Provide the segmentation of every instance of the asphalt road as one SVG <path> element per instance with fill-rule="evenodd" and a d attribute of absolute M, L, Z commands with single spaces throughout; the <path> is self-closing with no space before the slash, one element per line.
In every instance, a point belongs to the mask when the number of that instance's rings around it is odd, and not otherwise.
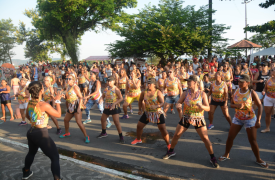
<path fill-rule="evenodd" d="M 134 140 L 136 125 L 140 117 L 137 113 L 137 102 L 133 103 L 134 114 L 128 119 L 120 120 L 126 143 L 120 145 L 117 131 L 114 125 L 108 130 L 107 128 L 108 138 L 97 139 L 96 137 L 101 131 L 100 119 L 101 115 L 95 106 L 91 111 L 92 119 L 92 123 L 85 125 L 87 132 L 90 137 L 91 143 L 87 144 L 84 143 L 84 137 L 73 118 L 70 123 L 70 129 L 71 137 L 60 139 L 56 132 L 56 128 L 51 120 L 49 124 L 54 127 L 48 131 L 50 135 L 58 147 L 75 152 L 79 152 L 106 160 L 114 163 L 116 167 L 120 164 L 124 164 L 125 171 L 137 169 L 138 172 L 142 170 L 150 174 L 159 176 L 151 176 L 151 179 L 159 179 L 161 175 L 163 179 L 221 179 L 225 180 L 234 179 L 275 179 L 275 120 L 272 120 L 270 133 L 263 134 L 259 131 L 265 127 L 264 112 L 262 119 L 262 127 L 258 129 L 257 140 L 260 150 L 261 158 L 269 164 L 269 169 L 264 169 L 255 163 L 255 158 L 248 141 L 245 129 L 242 129 L 236 138 L 230 156 L 231 159 L 220 163 L 220 169 L 214 169 L 209 162 L 210 157 L 203 143 L 193 127 L 190 127 L 186 133 L 180 139 L 175 149 L 177 155 L 168 160 L 163 160 L 162 157 L 166 152 L 166 143 L 161 138 L 157 126 L 149 123 L 144 130 L 145 136 L 143 138 L 144 143 L 137 145 L 130 145 L 131 141 Z M 229 126 L 220 109 L 218 107 L 214 116 L 214 129 L 208 131 L 209 137 L 212 142 L 216 158 L 223 155 L 228 134 Z M 18 126 L 19 120 L 5 122 L 0 125 L 0 137 L 17 141 L 27 144 L 26 133 L 31 125 L 22 126 Z M 168 131 L 172 137 L 179 120 L 178 114 L 171 114 L 170 111 L 167 115 L 166 124 Z M 64 133 L 63 116 L 58 121 Z M 230 109 L 230 116 L 234 117 L 234 109 Z M 18 102 L 12 101 L 13 106 Z M 86 117 L 83 113 L 83 122 Z M 205 120 L 209 123 L 208 119 Z"/>

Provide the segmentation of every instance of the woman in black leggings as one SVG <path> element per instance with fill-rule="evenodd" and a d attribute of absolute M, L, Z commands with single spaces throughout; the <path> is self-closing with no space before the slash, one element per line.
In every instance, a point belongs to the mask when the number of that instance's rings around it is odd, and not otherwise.
<path fill-rule="evenodd" d="M 29 101 L 27 109 L 26 118 L 30 120 L 31 126 L 27 133 L 27 137 L 28 141 L 29 151 L 25 159 L 25 167 L 21 170 L 23 171 L 23 175 L 22 179 L 27 179 L 34 174 L 30 169 L 38 149 L 40 147 L 44 154 L 50 158 L 51 162 L 51 169 L 53 176 L 55 180 L 60 180 L 60 174 L 59 155 L 55 144 L 53 140 L 49 136 L 48 132 L 47 127 L 49 116 L 57 117 L 61 117 L 61 111 L 60 104 L 61 94 L 59 91 L 55 97 L 56 110 L 49 104 L 45 102 L 41 101 L 43 92 L 43 87 L 41 83 L 37 81 L 35 81 L 29 84 L 28 90 L 31 95 L 32 99 Z"/>

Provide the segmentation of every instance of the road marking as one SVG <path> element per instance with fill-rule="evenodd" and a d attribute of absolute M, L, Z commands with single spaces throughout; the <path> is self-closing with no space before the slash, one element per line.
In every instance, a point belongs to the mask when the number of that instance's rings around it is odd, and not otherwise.
<path fill-rule="evenodd" d="M 78 164 L 85 166 L 98 171 L 107 173 L 122 177 L 128 178 L 136 180 L 150 180 L 139 176 L 129 174 L 112 169 L 111 169 L 104 167 L 89 163 L 82 161 L 69 157 L 63 155 L 59 155 L 61 160 L 62 159 L 67 160 L 75 163 Z M 26 148 L 28 148 L 28 146 L 29 145 L 18 142 L 6 139 L 0 137 L 0 141 L 8 143 L 19 146 Z M 43 153 L 39 147 L 39 149 L 38 151 Z"/>

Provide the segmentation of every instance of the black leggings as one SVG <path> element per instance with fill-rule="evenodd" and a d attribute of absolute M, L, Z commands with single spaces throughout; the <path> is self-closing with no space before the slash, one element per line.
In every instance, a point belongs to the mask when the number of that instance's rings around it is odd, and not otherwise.
<path fill-rule="evenodd" d="M 25 168 L 23 169 L 29 170 L 33 162 L 35 156 L 38 150 L 38 148 L 41 148 L 42 152 L 51 159 L 51 169 L 54 179 L 60 179 L 60 171 L 59 158 L 59 154 L 57 150 L 57 148 L 53 140 L 49 137 L 48 130 L 47 128 L 31 128 L 27 133 L 28 144 L 29 146 L 29 151 L 25 159 Z"/>

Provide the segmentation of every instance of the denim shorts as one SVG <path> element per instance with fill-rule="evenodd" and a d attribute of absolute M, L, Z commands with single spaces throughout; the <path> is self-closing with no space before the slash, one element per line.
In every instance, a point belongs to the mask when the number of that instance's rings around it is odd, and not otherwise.
<path fill-rule="evenodd" d="M 255 126 L 257 119 L 256 114 L 255 117 L 253 119 L 247 120 L 240 120 L 235 117 L 233 118 L 232 123 L 238 125 L 243 126 L 243 124 L 245 128 L 250 128 Z"/>
<path fill-rule="evenodd" d="M 175 95 L 177 96 L 166 96 L 165 102 L 170 104 L 174 104 L 177 103 L 180 97 L 180 95 Z"/>
<path fill-rule="evenodd" d="M 259 92 L 255 91 L 257 94 L 260 100 L 262 100 L 264 97 L 262 93 L 263 92 Z"/>

